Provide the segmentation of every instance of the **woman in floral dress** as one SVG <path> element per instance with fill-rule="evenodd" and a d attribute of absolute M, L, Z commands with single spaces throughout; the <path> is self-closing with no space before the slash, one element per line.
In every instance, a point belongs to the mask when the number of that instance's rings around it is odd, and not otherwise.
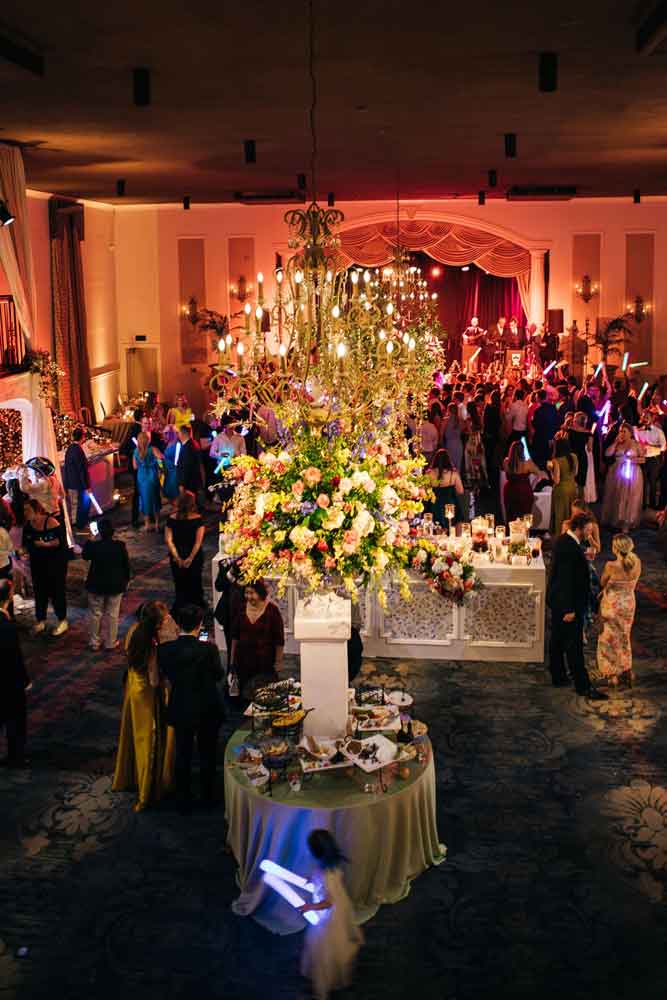
<path fill-rule="evenodd" d="M 634 543 L 628 535 L 616 534 L 612 542 L 612 552 L 616 558 L 606 564 L 601 578 L 602 590 L 600 609 L 602 627 L 597 646 L 597 668 L 599 673 L 612 686 L 623 684 L 631 687 L 633 682 L 632 663 L 631 632 L 635 614 L 635 588 L 641 572 L 641 562 L 634 552 Z"/>

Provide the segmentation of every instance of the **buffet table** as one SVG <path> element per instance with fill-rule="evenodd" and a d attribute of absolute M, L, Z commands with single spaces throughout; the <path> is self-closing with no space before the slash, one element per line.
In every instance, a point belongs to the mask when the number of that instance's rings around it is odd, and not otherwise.
<path fill-rule="evenodd" d="M 479 563 L 477 570 L 483 587 L 466 598 L 462 606 L 450 603 L 433 590 L 419 574 L 410 572 L 412 600 L 405 603 L 396 587 L 389 582 L 386 586 L 388 600 L 387 609 L 383 611 L 373 591 L 362 591 L 359 600 L 365 656 L 413 659 L 466 660 L 508 662 L 543 662 L 546 573 L 541 555 L 528 566 L 510 566 L 505 563 Z M 294 617 L 298 595 L 295 586 L 288 586 L 283 597 L 273 597 L 283 616 L 287 654 L 299 654 L 299 644 L 294 638 Z M 224 634 L 216 622 L 216 641 L 221 650 L 225 649 Z M 218 555 L 212 561 L 212 577 L 214 583 L 222 556 Z"/>
<path fill-rule="evenodd" d="M 385 792 L 381 789 L 378 771 L 368 775 L 357 769 L 347 768 L 315 774 L 304 781 L 301 792 L 293 792 L 286 781 L 274 783 L 270 793 L 254 788 L 241 768 L 235 765 L 237 750 L 248 736 L 248 730 L 239 730 L 230 738 L 225 754 L 225 796 L 228 844 L 239 866 L 238 877 L 241 894 L 231 907 L 239 915 L 251 915 L 273 933 L 286 934 L 304 930 L 304 919 L 262 881 L 259 865 L 265 858 L 306 876 L 314 865 L 306 844 L 309 832 L 320 827 L 330 831 L 349 860 L 345 867 L 345 883 L 359 922 L 370 919 L 382 903 L 398 902 L 408 894 L 411 881 L 428 868 L 445 860 L 446 849 L 439 843 L 436 824 L 435 772 L 430 741 L 425 740 L 426 762 L 422 764 L 415 760 L 402 768 L 403 778 L 394 764 L 382 769 Z M 370 784 L 372 791 L 363 791 Z"/>

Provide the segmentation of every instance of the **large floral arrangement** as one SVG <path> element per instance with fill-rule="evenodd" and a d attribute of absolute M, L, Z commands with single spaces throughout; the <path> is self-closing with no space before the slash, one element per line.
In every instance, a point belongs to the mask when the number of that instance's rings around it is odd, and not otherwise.
<path fill-rule="evenodd" d="M 59 380 L 65 377 L 65 373 L 47 351 L 41 350 L 29 351 L 28 359 L 30 372 L 38 375 L 40 380 L 39 397 L 49 404 L 57 394 Z"/>
<path fill-rule="evenodd" d="M 409 564 L 426 579 L 430 586 L 445 598 L 460 605 L 468 595 L 482 586 L 473 564 L 470 547 L 459 541 L 451 546 L 448 539 L 440 543 L 424 539 L 413 543 Z"/>
<path fill-rule="evenodd" d="M 340 582 L 354 599 L 359 585 L 376 585 L 381 603 L 385 600 L 381 579 L 386 572 L 398 577 L 403 595 L 409 596 L 406 568 L 410 551 L 408 519 L 421 511 L 429 490 L 422 474 L 422 460 L 411 458 L 402 444 L 391 444 L 380 440 L 354 450 L 346 438 L 328 435 L 310 428 L 303 431 L 296 441 L 292 440 L 288 450 L 264 452 L 258 460 L 247 456 L 234 460 L 232 473 L 238 484 L 228 520 L 223 530 L 226 554 L 238 558 L 244 579 L 251 580 L 264 576 L 277 577 L 280 592 L 291 578 L 303 583 L 309 590 L 334 587 Z"/>

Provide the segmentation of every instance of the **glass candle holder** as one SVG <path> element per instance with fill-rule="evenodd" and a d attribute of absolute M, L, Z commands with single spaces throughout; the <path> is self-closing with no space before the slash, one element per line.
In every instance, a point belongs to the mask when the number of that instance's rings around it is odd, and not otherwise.
<path fill-rule="evenodd" d="M 495 526 L 495 515 L 491 513 L 486 515 L 486 518 L 488 526 L 489 532 L 493 533 Z"/>
<path fill-rule="evenodd" d="M 537 537 L 533 537 L 529 540 L 530 542 L 530 554 L 532 559 L 537 559 L 541 556 L 542 542 L 541 538 Z"/>
<path fill-rule="evenodd" d="M 471 538 L 472 534 L 472 528 L 470 523 L 462 523 L 462 537 L 467 538 Z"/>
<path fill-rule="evenodd" d="M 504 525 L 498 525 L 495 529 L 495 535 L 498 540 L 504 539 L 505 535 L 505 529 Z"/>

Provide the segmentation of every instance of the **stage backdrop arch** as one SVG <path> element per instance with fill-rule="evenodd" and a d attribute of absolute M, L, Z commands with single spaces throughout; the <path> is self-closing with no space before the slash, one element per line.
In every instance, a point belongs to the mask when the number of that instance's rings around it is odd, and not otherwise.
<path fill-rule="evenodd" d="M 339 253 L 342 263 L 348 267 L 355 263 L 369 267 L 385 266 L 393 260 L 397 244 L 409 251 L 422 251 L 442 264 L 460 267 L 473 264 L 497 277 L 516 278 L 522 305 L 527 316 L 531 316 L 530 292 L 531 288 L 531 255 L 530 250 L 499 235 L 482 229 L 452 222 L 421 220 L 406 220 L 397 225 L 396 221 L 383 221 L 352 227 L 341 232 Z"/>

